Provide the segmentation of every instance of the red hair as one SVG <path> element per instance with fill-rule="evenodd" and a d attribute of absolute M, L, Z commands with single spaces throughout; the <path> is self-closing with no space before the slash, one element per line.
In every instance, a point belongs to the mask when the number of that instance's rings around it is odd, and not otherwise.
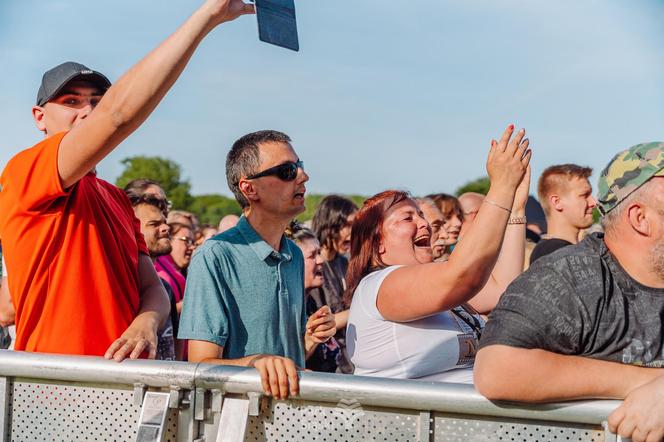
<path fill-rule="evenodd" d="M 349 306 L 355 291 L 361 280 L 377 266 L 384 266 L 380 258 L 379 248 L 382 237 L 382 227 L 387 211 L 392 207 L 401 202 L 412 198 L 407 192 L 394 190 L 387 190 L 373 196 L 365 201 L 363 205 L 358 211 L 352 224 L 350 252 L 351 256 L 346 277 L 348 287 L 344 295 L 344 302 Z"/>

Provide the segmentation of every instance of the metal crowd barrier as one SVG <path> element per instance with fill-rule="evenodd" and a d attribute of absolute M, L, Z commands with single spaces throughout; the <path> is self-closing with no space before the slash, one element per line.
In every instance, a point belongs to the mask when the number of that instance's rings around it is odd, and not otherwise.
<path fill-rule="evenodd" d="M 7 351 L 0 351 L 0 402 L 5 410 L 0 415 L 0 441 L 186 441 L 190 442 L 285 441 L 593 441 L 617 441 L 616 436 L 605 430 L 606 417 L 619 405 L 619 401 L 582 401 L 534 406 L 490 402 L 466 385 L 302 372 L 299 397 L 284 402 L 263 397 L 257 371 L 248 368 L 159 361 L 126 361 L 119 363 L 94 357 L 76 357 Z"/>

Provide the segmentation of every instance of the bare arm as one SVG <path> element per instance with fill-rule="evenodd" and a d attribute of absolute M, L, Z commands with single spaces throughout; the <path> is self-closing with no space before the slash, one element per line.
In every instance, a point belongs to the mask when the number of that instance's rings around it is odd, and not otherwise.
<path fill-rule="evenodd" d="M 491 345 L 480 350 L 477 355 L 474 367 L 474 383 L 478 391 L 489 399 L 531 402 L 547 402 L 591 398 L 600 398 L 623 399 L 634 389 L 664 374 L 660 369 L 646 368 L 576 356 L 562 355 L 538 349 L 526 349 L 500 345 Z"/>
<path fill-rule="evenodd" d="M 8 283 L 8 278 L 5 276 L 3 276 L 1 281 L 0 288 L 0 326 L 8 326 L 14 324 L 15 318 L 15 311 L 10 295 Z"/>
<path fill-rule="evenodd" d="M 525 223 L 523 224 L 508 224 L 505 230 L 504 240 L 497 261 L 485 286 L 468 303 L 481 314 L 489 314 L 496 305 L 509 284 L 523 271 L 523 267 L 525 251 Z M 527 170 L 521 183 L 517 189 L 512 209 L 511 218 L 525 217 L 525 208 L 528 198 L 530 183 L 530 165 Z"/>
<path fill-rule="evenodd" d="M 446 310 L 466 302 L 484 286 L 497 259 L 502 244 L 506 226 L 514 200 L 515 192 L 525 173 L 530 159 L 527 140 L 523 140 L 525 132 L 520 130 L 510 142 L 514 126 L 510 126 L 504 133 L 499 143 L 493 143 L 487 162 L 487 168 L 491 181 L 491 188 L 475 219 L 475 225 L 458 244 L 449 260 L 443 263 L 438 262 L 402 267 L 390 273 L 380 287 L 377 300 L 377 307 L 385 319 L 395 321 L 410 321 Z"/>
<path fill-rule="evenodd" d="M 105 354 L 105 358 L 120 361 L 128 357 L 135 359 L 139 357 L 143 351 L 148 351 L 149 359 L 154 359 L 156 355 L 158 329 L 166 320 L 170 312 L 170 303 L 166 292 L 155 270 L 152 262 L 148 256 L 140 253 L 138 268 L 139 273 L 141 302 L 139 313 L 124 333 L 115 341 L 111 345 Z"/>
<path fill-rule="evenodd" d="M 108 90 L 93 112 L 63 138 L 58 154 L 58 170 L 63 188 L 68 188 L 79 180 L 126 138 L 139 127 L 155 108 L 180 75 L 199 43 L 213 28 L 221 23 L 235 19 L 240 15 L 253 12 L 253 6 L 244 4 L 241 0 L 207 0 L 184 24 L 162 43 L 128 71 Z"/>
<path fill-rule="evenodd" d="M 349 310 L 345 310 L 334 314 L 335 321 L 336 323 L 336 327 L 337 331 L 346 328 L 348 322 Z"/>
<path fill-rule="evenodd" d="M 259 371 L 264 392 L 267 396 L 273 396 L 278 399 L 287 399 L 289 395 L 296 396 L 299 392 L 299 382 L 296 365 L 292 360 L 281 356 L 258 354 L 236 359 L 228 359 L 222 358 L 224 347 L 210 342 L 197 340 L 189 340 L 188 355 L 189 362 L 201 362 L 213 364 L 252 367 Z"/>

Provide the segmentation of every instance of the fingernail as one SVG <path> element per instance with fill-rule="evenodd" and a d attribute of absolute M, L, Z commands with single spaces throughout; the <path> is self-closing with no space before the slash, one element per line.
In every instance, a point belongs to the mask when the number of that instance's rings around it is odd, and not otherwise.
<path fill-rule="evenodd" d="M 525 129 L 521 128 L 523 129 L 520 129 L 519 133 L 521 133 L 521 134 L 525 133 Z"/>
<path fill-rule="evenodd" d="M 508 130 L 512 131 L 513 129 L 514 131 L 514 124 L 510 124 L 508 127 Z"/>

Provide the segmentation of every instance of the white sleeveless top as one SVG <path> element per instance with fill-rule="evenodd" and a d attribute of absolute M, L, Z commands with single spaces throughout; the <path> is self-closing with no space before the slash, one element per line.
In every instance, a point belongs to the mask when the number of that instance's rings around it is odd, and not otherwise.
<path fill-rule="evenodd" d="M 401 266 L 392 266 L 366 275 L 355 290 L 350 309 L 346 337 L 348 353 L 355 368 L 354 374 L 395 378 L 427 380 L 473 384 L 472 369 L 476 352 L 478 348 L 478 336 L 469 323 L 478 324 L 480 329 L 484 327 L 484 322 L 478 315 L 472 316 L 459 308 L 452 309 L 463 316 L 466 320 L 449 310 L 421 319 L 404 323 L 388 321 L 380 313 L 376 305 L 378 291 L 384 279 L 394 270 Z"/>

